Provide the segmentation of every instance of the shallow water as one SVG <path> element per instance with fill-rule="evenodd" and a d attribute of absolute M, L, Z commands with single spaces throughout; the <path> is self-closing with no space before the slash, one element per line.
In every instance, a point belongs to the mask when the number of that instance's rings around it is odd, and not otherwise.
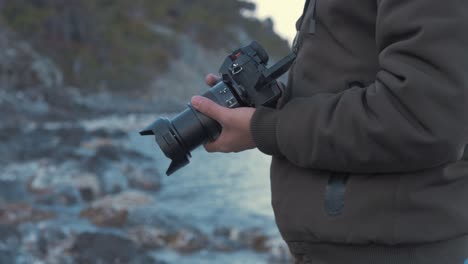
<path fill-rule="evenodd" d="M 274 238 L 280 239 L 274 220 L 270 199 L 269 166 L 270 158 L 257 150 L 230 154 L 208 153 L 202 147 L 192 153 L 191 163 L 174 174 L 163 179 L 163 188 L 157 195 L 157 207 L 164 211 L 168 212 L 208 233 L 212 232 L 214 228 L 226 226 L 240 229 L 255 228 L 260 228 L 270 236 Z M 193 255 L 184 257 L 168 252 L 162 252 L 157 255 L 171 262 L 188 263 L 268 263 L 266 257 L 250 252 L 224 253 L 213 253 L 203 252 Z M 141 137 L 135 133 L 131 133 L 130 142 L 141 151 L 155 158 L 160 171 L 163 175 L 170 162 L 164 156 L 155 143 L 154 138 L 146 137 Z"/>

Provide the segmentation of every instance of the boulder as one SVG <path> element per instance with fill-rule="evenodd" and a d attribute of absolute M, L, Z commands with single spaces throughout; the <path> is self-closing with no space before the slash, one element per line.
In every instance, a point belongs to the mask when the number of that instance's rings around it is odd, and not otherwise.
<path fill-rule="evenodd" d="M 150 168 L 145 168 L 141 169 L 131 165 L 127 165 L 124 169 L 124 173 L 127 177 L 129 182 L 130 187 L 147 191 L 159 191 L 161 187 L 161 175 L 157 169 L 149 167 Z"/>
<path fill-rule="evenodd" d="M 166 262 L 159 261 L 138 248 L 138 246 L 131 240 L 123 236 L 113 234 L 85 232 L 78 235 L 68 252 L 74 257 L 75 263 L 98 264 L 102 264 L 106 263 L 113 264 L 162 264 Z"/>
<path fill-rule="evenodd" d="M 80 216 L 86 218 L 97 226 L 116 227 L 121 227 L 125 225 L 130 211 L 134 209 L 149 205 L 154 203 L 154 198 L 142 192 L 134 191 L 127 191 L 114 195 L 109 195 L 95 201 L 91 205 L 91 206 L 81 211 Z"/>
<path fill-rule="evenodd" d="M 131 239 L 141 248 L 148 249 L 158 249 L 162 248 L 166 246 L 167 237 L 168 235 L 166 231 L 154 227 L 148 226 L 138 226 L 128 230 L 128 234 Z"/>
<path fill-rule="evenodd" d="M 27 222 L 38 222 L 50 219 L 55 217 L 55 213 L 40 210 L 36 209 L 31 206 L 27 204 L 17 203 L 10 204 L 0 205 L 0 224 L 16 225 Z"/>

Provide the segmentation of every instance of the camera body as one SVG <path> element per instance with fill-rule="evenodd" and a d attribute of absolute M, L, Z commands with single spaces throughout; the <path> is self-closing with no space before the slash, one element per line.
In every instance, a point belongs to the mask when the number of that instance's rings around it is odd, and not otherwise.
<path fill-rule="evenodd" d="M 247 46 L 234 51 L 226 58 L 220 69 L 221 81 L 202 95 L 227 108 L 267 106 L 274 108 L 282 92 L 276 79 L 285 73 L 295 60 L 296 56 L 293 52 L 270 68 L 266 67 L 270 58 L 266 52 L 256 41 Z M 207 142 L 216 140 L 223 129 L 218 122 L 196 110 L 189 104 L 187 109 L 170 120 L 166 118 L 161 118 L 157 120 L 139 134 L 143 135 L 154 135 L 157 143 L 165 154 L 172 162 L 166 173 L 168 176 L 188 164 L 193 150 Z"/>

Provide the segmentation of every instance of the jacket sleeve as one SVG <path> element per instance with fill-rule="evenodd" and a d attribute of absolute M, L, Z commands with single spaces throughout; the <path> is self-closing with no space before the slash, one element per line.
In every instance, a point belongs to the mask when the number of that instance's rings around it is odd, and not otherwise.
<path fill-rule="evenodd" d="M 374 83 L 364 88 L 351 88 L 340 93 L 324 93 L 304 98 L 294 98 L 279 110 L 260 107 L 254 114 L 251 124 L 251 131 L 258 148 L 266 154 L 282 156 L 299 167 L 359 173 L 384 173 L 419 170 L 435 167 L 460 158 L 462 146 L 467 143 L 468 67 L 468 0 L 379 0 L 376 30 L 376 42 L 378 46 L 380 68 Z"/>

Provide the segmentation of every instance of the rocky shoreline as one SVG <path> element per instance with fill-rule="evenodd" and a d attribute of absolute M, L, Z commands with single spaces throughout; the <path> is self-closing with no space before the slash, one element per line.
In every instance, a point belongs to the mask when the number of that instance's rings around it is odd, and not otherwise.
<path fill-rule="evenodd" d="M 285 246 L 277 238 L 269 237 L 261 227 L 244 229 L 226 226 L 216 227 L 211 233 L 201 230 L 190 224 L 190 219 L 180 219 L 165 212 L 158 211 L 158 193 L 165 186 L 154 159 L 132 148 L 128 140 L 129 131 L 134 131 L 148 121 L 146 116 L 102 116 L 97 120 L 81 119 L 69 120 L 52 118 L 40 121 L 22 112 L 10 112 L 10 117 L 21 114 L 23 118 L 20 126 L 4 123 L 0 130 L 0 163 L 2 167 L 0 174 L 0 263 L 61 263 L 134 263 L 139 264 L 170 263 L 159 257 L 159 252 L 169 251 L 173 254 L 188 257 L 201 252 L 231 254 L 238 252 L 250 252 L 261 255 L 269 263 L 290 263 L 291 259 Z"/>
<path fill-rule="evenodd" d="M 18 39 L 7 32 L 0 31 L 0 264 L 126 264 L 180 263 L 179 259 L 185 259 L 185 263 L 200 263 L 190 259 L 202 256 L 214 263 L 290 263 L 291 259 L 285 246 L 279 238 L 267 233 L 264 226 L 243 228 L 238 226 L 219 225 L 203 231 L 189 219 L 184 219 L 170 212 L 160 210 L 159 205 L 167 202 L 159 195 L 165 187 L 157 160 L 132 145 L 130 136 L 156 117 L 154 113 L 178 111 L 183 104 L 157 102 L 154 96 L 149 99 L 113 94 L 105 89 L 84 94 L 79 88 L 68 87 L 64 84 L 61 70 L 48 59 L 32 49 L 29 44 Z M 159 85 L 167 86 L 180 78 L 175 69 L 173 77 Z M 204 88 L 198 72 L 188 82 L 193 84 L 194 79 L 200 79 L 198 86 Z M 215 259 L 220 256 L 228 256 L 219 261 Z"/>

